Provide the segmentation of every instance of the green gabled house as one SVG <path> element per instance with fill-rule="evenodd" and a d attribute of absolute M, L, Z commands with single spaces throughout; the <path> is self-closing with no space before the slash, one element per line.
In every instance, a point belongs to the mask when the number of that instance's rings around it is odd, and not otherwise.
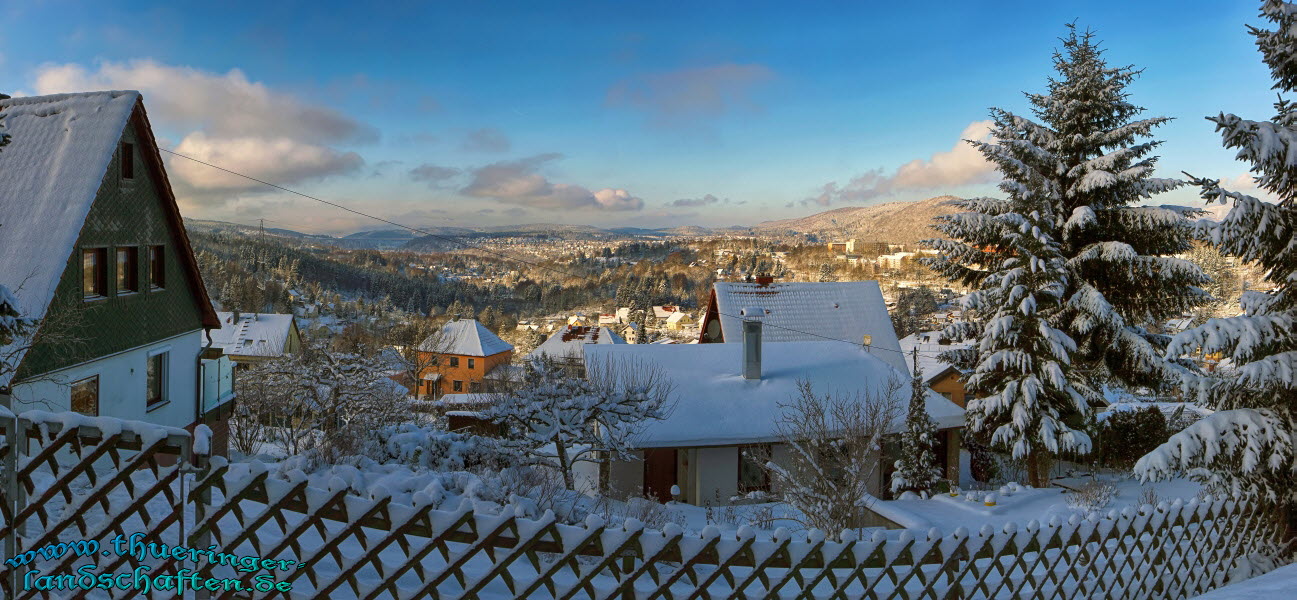
<path fill-rule="evenodd" d="M 203 422 L 213 427 L 219 449 L 233 393 L 229 359 L 202 359 L 202 351 L 210 342 L 207 331 L 221 327 L 202 281 L 139 93 L 132 90 L 0 99 L 3 128 L 12 141 L 0 151 L 0 283 L 13 292 L 24 315 L 42 320 L 35 335 L 0 348 L 0 399 L 7 399 L 13 410 L 75 411 L 92 416 L 109 416 L 188 428 Z"/>

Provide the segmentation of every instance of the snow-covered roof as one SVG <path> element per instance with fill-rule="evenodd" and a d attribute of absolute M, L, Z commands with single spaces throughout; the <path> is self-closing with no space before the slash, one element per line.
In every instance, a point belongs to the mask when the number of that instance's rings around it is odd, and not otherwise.
<path fill-rule="evenodd" d="M 683 320 L 690 318 L 688 314 L 684 312 L 678 311 L 673 313 L 667 318 L 666 323 L 671 324 L 677 323 Z"/>
<path fill-rule="evenodd" d="M 652 306 L 655 318 L 660 319 L 667 319 L 672 315 L 677 313 L 678 307 L 671 305 Z"/>
<path fill-rule="evenodd" d="M 426 352 L 471 356 L 489 356 L 512 350 L 513 346 L 502 339 L 474 319 L 459 319 L 447 323 L 441 328 L 440 333 L 428 338 L 421 344 L 419 349 Z"/>
<path fill-rule="evenodd" d="M 908 372 L 913 374 L 913 367 L 912 350 L 918 348 L 918 364 L 926 384 L 954 366 L 937 358 L 940 354 L 947 351 L 971 347 L 971 343 L 965 342 L 952 342 L 945 344 L 939 343 L 941 332 L 932 332 L 921 332 L 909 335 L 899 341 Z"/>
<path fill-rule="evenodd" d="M 865 335 L 871 335 L 871 345 L 877 355 L 898 370 L 907 371 L 878 281 L 859 281 L 855 282 L 791 283 L 769 283 L 716 282 L 714 288 L 721 327 L 727 343 L 740 342 L 741 320 L 751 318 L 762 319 L 764 340 L 771 342 L 822 340 L 826 338 L 862 343 Z"/>
<path fill-rule="evenodd" d="M 582 349 L 587 344 L 625 344 L 625 341 L 608 327 L 598 327 L 566 325 L 551 335 L 527 356 L 543 356 L 553 359 L 578 358 L 582 356 Z"/>
<path fill-rule="evenodd" d="M 758 380 L 744 379 L 741 374 L 742 344 L 592 345 L 585 348 L 586 361 L 611 361 L 612 366 L 624 361 L 656 366 L 674 386 L 674 403 L 666 419 L 647 423 L 636 444 L 641 447 L 683 447 L 770 442 L 778 439 L 776 428 L 785 406 L 797 393 L 798 380 L 811 380 L 817 393 L 850 394 L 881 393 L 887 389 L 887 381 L 893 377 L 902 383 L 895 392 L 901 404 L 894 430 L 900 430 L 911 390 L 904 382 L 908 376 L 861 347 L 830 341 L 807 342 L 768 342 L 762 346 L 762 377 Z M 933 391 L 926 398 L 927 409 L 941 429 L 964 426 L 964 410 Z"/>
<path fill-rule="evenodd" d="M 213 330 L 210 334 L 214 347 L 221 348 L 226 355 L 234 355 L 270 357 L 282 356 L 294 325 L 294 317 L 290 314 L 256 313 L 241 313 L 236 323 L 233 312 L 217 312 L 222 328 Z"/>

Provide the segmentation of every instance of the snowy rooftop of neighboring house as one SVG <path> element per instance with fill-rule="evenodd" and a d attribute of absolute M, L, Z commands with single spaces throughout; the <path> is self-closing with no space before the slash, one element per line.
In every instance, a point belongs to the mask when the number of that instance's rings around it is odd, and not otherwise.
<path fill-rule="evenodd" d="M 817 393 L 852 394 L 881 393 L 887 389 L 887 381 L 894 377 L 901 383 L 895 392 L 901 403 L 894 429 L 901 428 L 911 388 L 904 384 L 906 375 L 862 348 L 831 341 L 808 342 L 773 342 L 762 344 L 762 379 L 747 380 L 741 376 L 742 344 L 604 345 L 586 347 L 586 361 L 630 361 L 657 366 L 674 386 L 674 404 L 665 420 L 648 422 L 638 439 L 639 447 L 681 447 L 770 442 L 778 439 L 776 427 L 785 405 L 797 394 L 798 380 L 811 380 Z M 941 428 L 964 426 L 964 410 L 933 391 L 926 398 L 927 410 Z"/>
<path fill-rule="evenodd" d="M 862 343 L 864 335 L 871 335 L 871 346 L 876 349 L 876 354 L 893 367 L 905 371 L 905 365 L 879 284 L 875 281 L 799 283 L 768 283 L 716 282 L 714 288 L 721 326 L 727 343 L 740 342 L 741 320 L 748 318 L 759 318 L 765 325 L 763 334 L 768 342 L 823 340 L 827 338 Z"/>
<path fill-rule="evenodd" d="M 666 319 L 678 312 L 678 307 L 670 305 L 663 305 L 659 306 L 653 306 L 654 316 L 659 319 Z"/>
<path fill-rule="evenodd" d="M 480 323 L 474 319 L 459 319 L 447 323 L 442 327 L 439 334 L 429 337 L 420 346 L 421 351 L 457 355 L 486 357 L 512 350 L 513 346 L 503 340 Z"/>
<path fill-rule="evenodd" d="M 294 317 L 289 314 L 255 313 L 240 313 L 236 322 L 233 312 L 217 312 L 222 327 L 211 331 L 211 337 L 214 347 L 221 348 L 226 355 L 234 355 L 274 357 L 283 355 L 294 324 Z"/>
<path fill-rule="evenodd" d="M 598 327 L 566 325 L 551 335 L 527 356 L 543 356 L 554 359 L 558 359 L 582 356 L 583 347 L 587 344 L 623 344 L 627 342 L 607 327 Z"/>
<path fill-rule="evenodd" d="M 685 319 L 689 318 L 689 314 L 679 311 L 677 311 L 672 313 L 666 320 L 667 324 L 672 324 L 677 323 Z"/>
<path fill-rule="evenodd" d="M 960 343 L 952 342 L 945 344 L 940 343 L 941 333 L 936 331 L 915 333 L 903 338 L 899 342 L 908 371 L 913 374 L 913 364 L 912 353 L 914 349 L 918 349 L 918 364 L 926 384 L 953 366 L 937 358 L 941 353 L 952 350 L 971 347 L 971 343 L 964 342 Z"/>

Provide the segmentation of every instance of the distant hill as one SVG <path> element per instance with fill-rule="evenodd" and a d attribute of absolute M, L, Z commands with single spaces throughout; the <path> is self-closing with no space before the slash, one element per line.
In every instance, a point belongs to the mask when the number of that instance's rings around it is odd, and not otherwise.
<path fill-rule="evenodd" d="M 183 221 L 186 229 L 211 233 L 235 233 L 247 235 L 254 235 L 260 233 L 259 227 L 219 221 L 184 218 Z M 268 227 L 263 230 L 266 235 L 301 239 L 320 240 L 331 240 L 336 239 L 331 236 L 320 234 L 309 234 L 281 228 Z"/>
<path fill-rule="evenodd" d="M 929 228 L 936 216 L 956 212 L 955 208 L 944 203 L 957 198 L 952 196 L 941 196 L 924 200 L 909 202 L 894 202 L 869 206 L 839 208 L 800 218 L 762 222 L 752 227 L 755 233 L 770 235 L 803 235 L 826 239 L 846 239 L 853 238 L 870 241 L 884 241 L 892 243 L 911 243 L 936 236 L 937 232 Z"/>
<path fill-rule="evenodd" d="M 342 238 L 355 240 L 370 239 L 378 239 L 391 240 L 400 239 L 407 240 L 412 238 L 416 235 L 408 230 L 400 229 L 386 229 L 382 230 L 363 231 L 350 234 Z"/>

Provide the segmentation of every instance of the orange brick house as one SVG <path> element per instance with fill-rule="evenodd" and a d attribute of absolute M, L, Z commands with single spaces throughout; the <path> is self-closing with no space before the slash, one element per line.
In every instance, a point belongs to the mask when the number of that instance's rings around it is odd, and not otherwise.
<path fill-rule="evenodd" d="M 437 398 L 447 394 L 464 394 L 482 391 L 483 383 L 489 373 L 501 365 L 509 365 L 513 354 L 513 347 L 474 319 L 459 319 L 446 323 L 438 333 L 426 339 L 419 347 L 420 379 L 416 384 L 415 393 L 417 397 L 430 396 Z"/>

